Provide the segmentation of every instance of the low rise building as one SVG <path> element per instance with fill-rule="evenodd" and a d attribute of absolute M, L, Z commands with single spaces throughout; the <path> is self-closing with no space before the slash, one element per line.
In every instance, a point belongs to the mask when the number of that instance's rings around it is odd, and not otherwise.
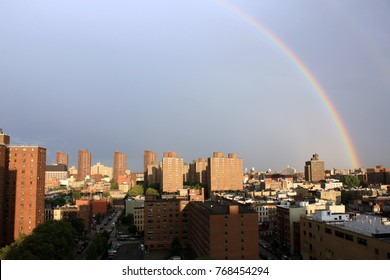
<path fill-rule="evenodd" d="M 358 215 L 350 217 L 350 214 L 340 213 L 334 213 L 330 211 L 320 211 L 315 213 L 312 217 L 303 217 L 300 221 L 301 249 L 301 254 L 304 260 L 310 259 L 329 260 L 379 260 L 390 259 L 390 221 L 386 218 L 378 216 L 366 215 Z"/>

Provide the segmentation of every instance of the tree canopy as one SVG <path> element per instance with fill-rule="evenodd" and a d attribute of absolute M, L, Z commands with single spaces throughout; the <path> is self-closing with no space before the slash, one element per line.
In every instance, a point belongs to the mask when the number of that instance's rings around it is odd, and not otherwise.
<path fill-rule="evenodd" d="M 77 237 L 77 232 L 69 222 L 61 221 L 49 221 L 36 227 L 30 235 L 21 238 L 5 248 L 2 248 L 0 253 L 1 259 L 18 260 L 57 260 L 74 259 L 76 248 L 75 238 Z"/>
<path fill-rule="evenodd" d="M 345 175 L 347 176 L 344 176 L 343 180 L 343 184 L 349 187 L 350 188 L 356 188 L 360 186 L 360 180 L 355 176 L 349 175 Z"/>
<path fill-rule="evenodd" d="M 129 197 L 130 196 L 134 196 L 143 195 L 144 193 L 144 187 L 141 185 L 135 185 L 137 186 L 133 186 L 128 192 Z"/>

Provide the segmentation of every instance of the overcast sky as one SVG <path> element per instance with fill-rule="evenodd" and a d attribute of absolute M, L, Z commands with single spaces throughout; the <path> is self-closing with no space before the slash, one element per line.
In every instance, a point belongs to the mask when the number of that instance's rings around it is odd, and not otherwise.
<path fill-rule="evenodd" d="M 144 149 L 151 149 L 158 153 L 160 161 L 163 151 L 176 151 L 187 163 L 198 157 L 210 157 L 213 151 L 234 152 L 243 159 L 245 168 L 281 170 L 288 165 L 300 170 L 313 153 L 318 153 L 327 168 L 352 168 L 351 163 L 336 126 L 318 96 L 284 55 L 271 44 L 268 39 L 238 14 L 217 1 L 195 0 L 180 1 L 98 0 L 0 0 L 0 128 L 10 135 L 13 144 L 38 144 L 47 148 L 47 162 L 54 160 L 57 150 L 69 153 L 71 165 L 77 165 L 77 150 L 88 149 L 92 154 L 92 161 L 111 165 L 114 151 L 119 150 L 128 156 L 128 169 L 142 171 Z M 390 168 L 390 0 L 336 0 L 242 0 L 227 2 L 259 21 L 283 41 L 302 61 L 322 85 L 343 121 L 355 147 L 362 166 L 369 167 L 381 164 Z"/>

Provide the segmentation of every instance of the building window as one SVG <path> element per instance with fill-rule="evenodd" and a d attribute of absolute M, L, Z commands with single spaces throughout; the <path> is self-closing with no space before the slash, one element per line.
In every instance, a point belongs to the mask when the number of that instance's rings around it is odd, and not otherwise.
<path fill-rule="evenodd" d="M 375 255 L 379 255 L 379 249 L 377 248 L 375 248 Z"/>
<path fill-rule="evenodd" d="M 325 233 L 330 234 L 332 234 L 332 230 L 329 228 L 325 228 Z"/>
<path fill-rule="evenodd" d="M 358 244 L 365 246 L 367 246 L 367 240 L 366 239 L 358 238 L 357 237 Z"/>
<path fill-rule="evenodd" d="M 353 241 L 353 236 L 349 234 L 345 234 L 345 239 L 351 241 Z"/>
<path fill-rule="evenodd" d="M 335 234 L 337 237 L 344 238 L 344 233 L 337 231 L 335 231 Z"/>

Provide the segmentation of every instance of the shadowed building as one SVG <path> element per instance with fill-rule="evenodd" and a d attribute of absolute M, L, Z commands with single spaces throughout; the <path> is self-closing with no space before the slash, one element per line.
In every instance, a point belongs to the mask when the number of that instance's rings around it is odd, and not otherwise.
<path fill-rule="evenodd" d="M 5 219 L 5 214 L 6 206 L 5 208 L 6 196 L 6 190 L 7 192 L 6 186 L 8 171 L 8 147 L 0 142 L 0 246 L 2 246 L 6 244 L 6 235 L 5 226 L 6 228 Z"/>
<path fill-rule="evenodd" d="M 68 168 L 68 155 L 62 152 L 57 152 L 56 155 L 56 163 L 58 164 L 62 164 L 67 166 Z"/>
<path fill-rule="evenodd" d="M 144 178 L 146 185 L 154 184 L 158 181 L 156 176 L 158 176 L 158 158 L 156 153 L 155 153 L 151 150 L 145 150 L 144 153 Z M 147 181 L 150 180 L 152 181 Z"/>
<path fill-rule="evenodd" d="M 318 211 L 311 217 L 301 218 L 300 223 L 301 249 L 301 253 L 304 260 L 312 259 L 325 260 L 390 260 L 390 222 L 388 218 L 377 216 L 360 214 L 350 217 L 350 214 L 340 213 L 334 213 L 330 211 Z"/>
<path fill-rule="evenodd" d="M 305 180 L 309 182 L 318 182 L 324 180 L 325 180 L 325 172 L 324 161 L 319 160 L 319 158 L 318 154 L 314 154 L 311 159 L 311 160 L 306 162 L 305 167 Z"/>

